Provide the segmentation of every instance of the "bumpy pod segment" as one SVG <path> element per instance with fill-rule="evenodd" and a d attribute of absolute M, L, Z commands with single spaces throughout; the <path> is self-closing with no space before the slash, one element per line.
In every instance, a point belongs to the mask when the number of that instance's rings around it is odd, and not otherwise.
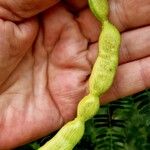
<path fill-rule="evenodd" d="M 72 150 L 77 143 L 79 142 L 83 135 L 84 134 L 85 122 L 96 114 L 99 109 L 99 97 L 109 89 L 112 84 L 116 71 L 116 70 L 118 63 L 118 51 L 120 43 L 120 34 L 115 26 L 111 24 L 108 20 L 108 4 L 107 0 L 89 0 L 89 4 L 91 9 L 93 13 L 102 24 L 102 31 L 99 40 L 99 48 L 100 52 L 99 53 L 96 61 L 93 68 L 89 81 L 89 94 L 82 99 L 79 104 L 77 110 L 77 116 L 74 120 L 69 122 L 61 128 L 59 132 L 49 141 L 42 147 L 38 150 Z"/>
<path fill-rule="evenodd" d="M 61 129 L 53 138 L 42 147 L 38 150 L 72 150 L 73 148 L 78 142 L 82 137 L 84 133 L 84 122 L 81 122 L 83 121 L 77 118 L 75 119 L 74 120 L 69 122 L 63 127 Z"/>
<path fill-rule="evenodd" d="M 94 116 L 97 112 L 99 109 L 99 98 L 100 97 L 90 94 L 86 96 L 80 101 L 80 102 L 78 106 L 77 113 L 77 118 L 79 118 L 84 122 L 88 120 Z"/>
<path fill-rule="evenodd" d="M 110 23 L 106 20 L 107 21 L 102 22 L 102 30 L 101 35 L 99 39 L 99 48 L 100 52 L 99 53 L 96 61 L 94 65 L 92 73 L 90 77 L 89 84 L 89 90 L 92 94 L 101 96 L 104 93 L 109 89 L 112 84 L 118 63 L 118 52 L 120 41 L 120 35 L 118 31 L 115 26 Z"/>
<path fill-rule="evenodd" d="M 107 0 L 89 0 L 89 6 L 93 13 L 100 22 L 105 22 L 103 21 L 108 20 L 109 7 L 108 4 Z"/>

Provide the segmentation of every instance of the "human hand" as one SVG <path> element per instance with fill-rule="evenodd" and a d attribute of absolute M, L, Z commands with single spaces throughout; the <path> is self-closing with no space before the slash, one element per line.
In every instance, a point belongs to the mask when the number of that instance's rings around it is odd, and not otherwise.
<path fill-rule="evenodd" d="M 76 108 L 79 101 L 88 91 L 88 80 L 94 63 L 96 59 L 97 51 L 97 44 L 99 33 L 99 23 L 91 13 L 87 5 L 87 0 L 71 0 L 61 3 L 56 0 L 40 0 L 36 1 L 26 0 L 27 1 L 19 0 L 14 1 L 10 0 L 6 2 L 0 0 L 0 63 L 0 150 L 10 149 L 39 138 L 59 128 L 65 123 L 76 116 Z M 122 42 L 120 50 L 120 63 L 114 83 L 112 87 L 102 98 L 101 103 L 107 103 L 118 98 L 126 96 L 140 91 L 150 87 L 150 49 L 150 25 L 150 4 L 149 0 L 129 0 L 125 1 L 121 0 L 110 0 L 110 19 L 118 28 L 122 34 Z"/>

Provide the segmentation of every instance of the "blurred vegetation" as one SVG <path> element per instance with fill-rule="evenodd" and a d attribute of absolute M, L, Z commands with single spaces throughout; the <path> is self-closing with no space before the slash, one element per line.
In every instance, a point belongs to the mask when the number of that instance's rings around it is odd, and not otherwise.
<path fill-rule="evenodd" d="M 101 107 L 97 115 L 86 123 L 86 129 L 85 134 L 83 138 L 80 142 L 74 149 L 75 150 L 150 150 L 150 90 L 146 90 L 144 91 L 139 93 L 132 96 L 127 97 L 111 103 Z M 54 133 L 49 136 L 32 143 L 16 149 L 17 150 L 36 150 L 48 140 L 53 137 Z"/>

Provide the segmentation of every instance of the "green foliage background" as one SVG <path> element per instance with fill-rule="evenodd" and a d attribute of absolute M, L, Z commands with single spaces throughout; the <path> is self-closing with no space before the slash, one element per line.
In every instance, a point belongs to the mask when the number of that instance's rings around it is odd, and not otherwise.
<path fill-rule="evenodd" d="M 144 91 L 139 93 L 132 96 L 127 97 L 111 103 L 101 107 L 97 115 L 86 123 L 86 131 L 84 136 L 80 143 L 73 149 L 76 150 L 150 150 L 150 90 L 146 90 Z M 14 150 L 36 150 L 48 140 L 53 137 L 54 133 L 49 136 L 32 143 L 16 149 Z"/>

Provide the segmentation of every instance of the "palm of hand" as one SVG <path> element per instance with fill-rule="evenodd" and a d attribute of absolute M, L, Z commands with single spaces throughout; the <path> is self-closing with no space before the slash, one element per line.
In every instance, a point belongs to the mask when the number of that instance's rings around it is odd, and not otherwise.
<path fill-rule="evenodd" d="M 88 42 L 81 33 L 76 21 L 74 20 L 72 15 L 63 8 L 63 6 L 58 6 L 53 10 L 49 10 L 41 17 L 39 22 L 34 19 L 23 25 L 17 26 L 9 22 L 1 22 L 2 26 L 6 26 L 5 29 L 1 28 L 1 35 L 5 35 L 1 41 L 2 43 L 8 39 L 5 39 L 14 36 L 13 40 L 9 41 L 10 45 L 4 43 L 3 47 L 9 54 L 4 55 L 4 59 L 8 59 L 8 63 L 2 65 L 6 68 L 10 69 L 4 73 L 4 70 L 0 76 L 2 81 L 0 90 L 1 92 L 1 101 L 6 103 L 0 104 L 0 109 L 4 111 L 5 115 L 1 118 L 6 117 L 4 123 L 4 127 L 1 133 L 5 132 L 6 135 L 11 133 L 10 140 L 7 136 L 7 142 L 14 142 L 13 136 L 21 141 L 26 136 L 28 140 L 32 140 L 33 136 L 38 137 L 50 131 L 56 130 L 59 127 L 65 122 L 72 118 L 75 114 L 76 107 L 79 100 L 84 96 L 86 88 L 87 78 L 90 73 L 91 67 L 88 59 L 87 46 Z M 4 128 L 10 125 L 15 127 L 13 128 Z M 16 131 L 22 132 L 16 137 Z M 35 42 L 33 43 L 36 33 L 38 32 Z M 19 47 L 17 43 L 21 43 Z M 10 37 L 6 36 L 10 34 Z M 6 139 L 6 137 L 1 138 Z"/>
<path fill-rule="evenodd" d="M 16 24 L 9 21 L 0 21 L 0 38 L 0 43 L 2 51 L 0 51 L 0 108 L 1 112 L 0 119 L 0 128 L 1 132 L 0 141 L 0 148 L 9 148 L 13 146 L 17 146 L 42 136 L 59 128 L 66 122 L 75 116 L 76 108 L 79 101 L 87 92 L 88 78 L 91 72 L 92 65 L 96 57 L 96 44 L 90 44 L 98 41 L 98 29 L 95 34 L 91 33 L 90 37 L 85 36 L 85 32 L 83 28 L 81 28 L 83 22 L 78 22 L 76 18 L 68 11 L 67 11 L 63 5 L 59 4 L 32 19 L 28 19 L 21 23 L 16 25 Z M 141 58 L 138 56 L 135 56 L 129 60 L 120 59 L 124 63 Z M 123 66 L 120 72 L 126 67 Z M 148 56 L 148 53 L 142 54 Z M 123 74 L 121 72 L 118 78 Z M 110 91 L 110 96 L 113 96 Z M 137 92 L 140 89 L 136 89 Z M 8 144 L 6 146 L 6 140 Z M 126 86 L 126 84 L 121 86 Z"/>

